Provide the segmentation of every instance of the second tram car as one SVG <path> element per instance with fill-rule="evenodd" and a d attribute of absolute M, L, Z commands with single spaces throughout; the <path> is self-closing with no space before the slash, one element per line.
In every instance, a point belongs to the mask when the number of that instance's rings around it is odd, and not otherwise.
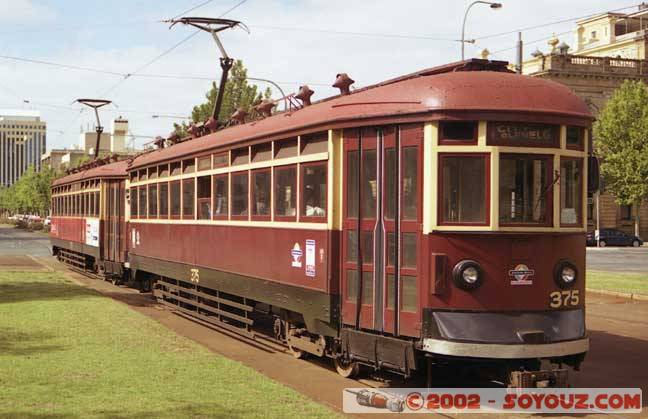
<path fill-rule="evenodd" d="M 342 376 L 354 375 L 361 364 L 409 375 L 425 362 L 458 366 L 478 364 L 492 367 L 515 385 L 566 385 L 566 365 L 578 368 L 589 347 L 584 311 L 586 206 L 592 117 L 584 103 L 568 88 L 556 83 L 510 73 L 503 62 L 469 60 L 400 77 L 349 93 L 343 86 L 341 95 L 195 138 L 138 156 L 128 165 L 125 186 L 125 271 L 145 289 L 151 284 L 157 299 L 203 321 L 250 335 L 269 322 L 276 338 L 286 342 L 295 355 L 331 356 Z M 540 371 L 540 360 L 552 361 L 553 368 Z"/>

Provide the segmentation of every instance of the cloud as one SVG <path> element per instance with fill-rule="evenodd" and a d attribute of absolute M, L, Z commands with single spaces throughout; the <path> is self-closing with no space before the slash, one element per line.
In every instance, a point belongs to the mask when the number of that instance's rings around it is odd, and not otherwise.
<path fill-rule="evenodd" d="M 0 22 L 7 23 L 14 23 L 18 24 L 25 23 L 34 23 L 49 22 L 55 19 L 56 15 L 53 9 L 37 3 L 33 0 L 7 0 L 0 2 Z"/>

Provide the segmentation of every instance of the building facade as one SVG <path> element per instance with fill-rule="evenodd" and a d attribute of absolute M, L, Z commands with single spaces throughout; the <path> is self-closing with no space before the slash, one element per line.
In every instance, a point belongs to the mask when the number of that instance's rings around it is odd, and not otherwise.
<path fill-rule="evenodd" d="M 9 186 L 15 183 L 31 165 L 38 172 L 42 166 L 40 157 L 46 150 L 46 123 L 40 119 L 40 113 L 36 111 L 18 111 L 0 111 L 0 185 Z"/>
<path fill-rule="evenodd" d="M 572 47 L 555 38 L 549 41 L 549 51 L 543 52 L 538 50 L 533 53 L 533 58 L 523 63 L 523 73 L 531 76 L 545 78 L 567 85 L 577 93 L 588 105 L 593 115 L 597 116 L 617 88 L 626 80 L 639 80 L 648 83 L 648 61 L 646 57 L 648 42 L 648 5 L 642 3 L 637 11 L 629 14 L 606 13 L 576 22 L 574 33 L 574 46 Z M 642 238 L 648 238 L 648 202 L 643 203 L 639 208 L 635 205 L 623 206 L 617 204 L 613 195 L 603 189 L 603 193 L 588 197 L 588 223 L 590 229 L 601 228 L 615 228 L 631 233 L 635 233 L 635 219 L 638 214 L 640 221 L 638 232 Z"/>

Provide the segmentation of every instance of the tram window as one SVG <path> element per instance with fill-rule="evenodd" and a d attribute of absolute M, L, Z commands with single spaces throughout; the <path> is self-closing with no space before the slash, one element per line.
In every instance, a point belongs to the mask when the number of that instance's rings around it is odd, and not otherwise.
<path fill-rule="evenodd" d="M 326 163 L 319 163 L 317 164 L 302 165 L 301 207 L 301 217 L 326 217 L 327 178 L 327 172 Z"/>
<path fill-rule="evenodd" d="M 80 216 L 84 217 L 87 215 L 86 212 L 86 194 L 84 193 L 79 195 L 80 205 Z"/>
<path fill-rule="evenodd" d="M 186 219 L 195 219 L 194 202 L 195 192 L 194 179 L 192 178 L 190 179 L 184 179 L 182 182 L 182 217 Z"/>
<path fill-rule="evenodd" d="M 566 144 L 568 148 L 572 148 L 581 149 L 583 148 L 584 140 L 584 129 L 581 127 L 571 126 L 567 126 L 566 131 Z"/>
<path fill-rule="evenodd" d="M 147 169 L 144 169 L 139 171 L 139 180 L 142 181 L 147 180 L 148 178 L 147 173 Z"/>
<path fill-rule="evenodd" d="M 134 187 L 133 187 L 131 188 L 130 189 L 130 217 L 133 218 L 138 218 L 138 188 Z"/>
<path fill-rule="evenodd" d="M 211 176 L 202 176 L 197 179 L 198 209 L 198 219 L 211 219 L 212 215 L 211 198 Z"/>
<path fill-rule="evenodd" d="M 165 177 L 167 177 L 169 174 L 169 166 L 170 165 L 166 164 L 158 167 L 158 171 L 159 175 L 160 178 Z"/>
<path fill-rule="evenodd" d="M 181 211 L 180 200 L 181 202 L 181 194 L 180 181 L 170 182 L 170 214 L 172 218 L 176 218 L 180 217 Z"/>
<path fill-rule="evenodd" d="M 275 216 L 282 217 L 296 217 L 296 175 L 297 171 L 295 166 L 288 167 L 275 168 Z"/>
<path fill-rule="evenodd" d="M 324 132 L 303 136 L 301 138 L 301 155 L 319 153 L 328 151 L 328 132 Z"/>
<path fill-rule="evenodd" d="M 440 144 L 476 143 L 477 139 L 477 129 L 478 123 L 475 121 L 441 121 L 439 125 L 440 139 Z"/>
<path fill-rule="evenodd" d="M 385 218 L 393 220 L 395 216 L 395 211 L 398 201 L 397 192 L 398 194 L 397 184 L 396 149 L 392 147 L 385 150 L 385 171 L 384 175 L 385 183 Z"/>
<path fill-rule="evenodd" d="M 347 183 L 346 187 L 347 193 L 346 197 L 347 205 L 347 218 L 357 218 L 359 197 L 358 182 L 358 151 L 349 151 L 347 154 L 347 171 L 346 175 Z"/>
<path fill-rule="evenodd" d="M 373 252 L 374 248 L 373 243 L 373 232 L 369 231 L 361 231 L 361 240 L 362 264 L 373 264 Z M 353 230 L 347 230 L 347 238 L 346 261 L 348 262 L 357 263 L 357 232 Z"/>
<path fill-rule="evenodd" d="M 146 218 L 148 212 L 147 209 L 147 186 L 143 186 L 139 188 L 139 214 L 140 218 Z"/>
<path fill-rule="evenodd" d="M 148 186 L 148 214 L 149 218 L 157 218 L 158 214 L 158 203 L 157 184 L 152 184 Z"/>
<path fill-rule="evenodd" d="M 159 184 L 159 218 L 168 218 L 168 191 L 169 193 L 168 183 L 164 182 Z"/>
<path fill-rule="evenodd" d="M 362 276 L 363 279 L 362 284 L 362 305 L 371 305 L 373 302 L 373 272 L 363 271 Z M 358 279 L 358 271 L 354 269 L 347 269 L 347 300 L 354 303 L 357 301 Z"/>
<path fill-rule="evenodd" d="M 551 212 L 548 203 L 548 197 L 552 188 L 548 188 L 548 156 L 528 156 L 511 154 L 509 155 L 501 155 L 499 175 L 500 179 L 499 192 L 499 218 L 501 224 L 548 224 Z"/>
<path fill-rule="evenodd" d="M 249 149 L 248 147 L 245 147 L 233 150 L 232 151 L 232 159 L 231 166 L 245 164 L 249 163 Z"/>
<path fill-rule="evenodd" d="M 272 160 L 272 143 L 265 143 L 252 146 L 252 161 L 254 162 Z"/>
<path fill-rule="evenodd" d="M 99 217 L 100 213 L 100 194 L 99 192 L 95 192 L 94 207 L 95 216 L 98 217 Z"/>
<path fill-rule="evenodd" d="M 206 157 L 202 157 L 198 158 L 198 169 L 199 171 L 206 170 L 210 170 L 211 168 L 211 156 L 204 156 Z"/>
<path fill-rule="evenodd" d="M 137 182 L 138 180 L 138 172 L 136 171 L 134 171 L 130 173 L 130 182 Z"/>
<path fill-rule="evenodd" d="M 418 150 L 416 146 L 404 147 L 402 150 L 402 197 L 402 218 L 405 220 L 418 220 L 418 198 L 419 194 L 418 189 Z"/>
<path fill-rule="evenodd" d="M 248 215 L 248 172 L 240 172 L 232 175 L 232 216 L 237 216 L 239 217 Z"/>
<path fill-rule="evenodd" d="M 148 175 L 149 179 L 157 179 L 158 175 L 157 166 L 155 166 L 148 169 Z"/>
<path fill-rule="evenodd" d="M 193 173 L 195 170 L 195 159 L 191 158 L 193 159 L 190 159 L 184 160 L 182 164 L 183 168 L 183 172 L 184 174 Z"/>
<path fill-rule="evenodd" d="M 214 168 L 227 167 L 229 164 L 229 153 L 225 152 L 227 153 L 215 154 L 213 156 L 213 166 Z"/>
<path fill-rule="evenodd" d="M 417 301 L 418 297 L 416 276 L 402 275 L 401 278 L 401 310 L 405 312 L 416 312 L 418 307 Z"/>
<path fill-rule="evenodd" d="M 297 141 L 297 137 L 292 139 L 281 140 L 275 142 L 275 158 L 282 158 L 293 157 L 297 156 L 298 152 Z"/>
<path fill-rule="evenodd" d="M 486 223 L 486 170 L 486 158 L 482 156 L 469 155 L 461 156 L 441 156 L 441 188 L 442 200 L 441 223 Z"/>
<path fill-rule="evenodd" d="M 181 169 L 181 163 L 179 162 L 173 162 L 175 163 L 171 163 L 170 167 L 171 173 L 172 176 L 181 174 L 182 170 Z"/>
<path fill-rule="evenodd" d="M 270 216 L 271 196 L 271 177 L 270 170 L 252 171 L 252 215 L 259 217 Z"/>
<path fill-rule="evenodd" d="M 363 218 L 371 219 L 376 217 L 376 199 L 377 191 L 376 168 L 376 150 L 364 150 L 362 154 L 362 160 L 363 172 L 361 213 Z"/>
<path fill-rule="evenodd" d="M 402 233 L 402 268 L 416 268 L 417 264 L 417 233 Z"/>
<path fill-rule="evenodd" d="M 213 176 L 213 186 L 214 208 L 213 214 L 215 218 L 227 218 L 228 214 L 228 191 L 229 187 L 228 180 L 228 174 Z"/>
<path fill-rule="evenodd" d="M 88 215 L 92 217 L 94 217 L 96 216 L 94 212 L 94 193 L 89 193 L 87 196 L 88 200 L 88 204 L 87 202 L 88 208 Z"/>
<path fill-rule="evenodd" d="M 582 159 L 562 159 L 560 171 L 560 201 L 561 205 L 560 220 L 561 224 L 574 225 L 578 225 L 581 223 L 582 203 Z"/>

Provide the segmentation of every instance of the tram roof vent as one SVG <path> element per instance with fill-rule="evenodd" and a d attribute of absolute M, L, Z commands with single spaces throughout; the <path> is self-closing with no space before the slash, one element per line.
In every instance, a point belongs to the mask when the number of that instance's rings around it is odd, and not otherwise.
<path fill-rule="evenodd" d="M 255 110 L 264 117 L 268 117 L 272 115 L 272 110 L 275 106 L 276 105 L 273 101 L 267 100 L 263 100 L 261 103 L 254 107 Z"/>
<path fill-rule="evenodd" d="M 302 85 L 304 86 L 300 86 L 300 88 L 295 98 L 301 100 L 304 107 L 311 105 L 311 101 L 310 99 L 311 97 L 314 93 L 314 91 L 310 89 L 308 85 Z"/>
<path fill-rule="evenodd" d="M 231 120 L 235 123 L 241 124 L 245 123 L 245 119 L 247 115 L 247 113 L 244 108 L 239 108 L 230 116 Z"/>
<path fill-rule="evenodd" d="M 340 88 L 340 95 L 350 95 L 350 87 L 355 81 L 348 76 L 347 73 L 340 73 L 336 75 L 336 79 L 332 87 Z"/>

